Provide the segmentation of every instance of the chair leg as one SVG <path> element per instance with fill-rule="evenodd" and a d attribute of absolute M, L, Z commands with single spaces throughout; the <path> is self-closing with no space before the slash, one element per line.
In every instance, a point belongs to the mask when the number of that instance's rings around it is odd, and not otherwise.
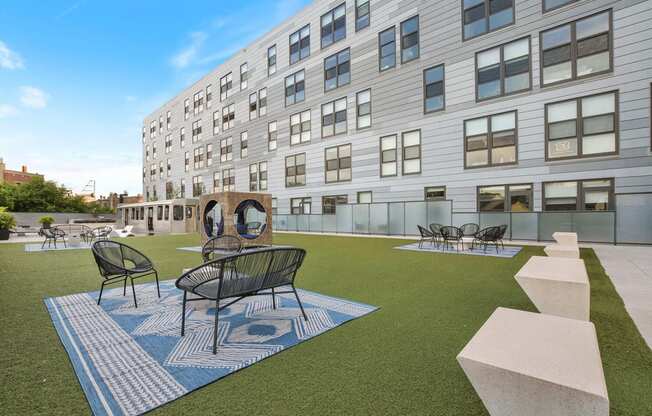
<path fill-rule="evenodd" d="M 308 321 L 308 319 L 301 302 L 299 298 L 298 294 L 295 287 L 293 285 L 292 288 L 296 298 L 301 310 L 303 316 L 305 321 Z"/>
<path fill-rule="evenodd" d="M 63 237 L 62 240 L 64 244 L 64 248 L 66 248 L 67 247 L 65 237 Z"/>
<path fill-rule="evenodd" d="M 158 298 L 162 297 L 161 296 L 160 294 L 159 281 L 158 274 L 156 270 L 154 270 L 156 282 Z"/>
<path fill-rule="evenodd" d="M 98 299 L 97 304 L 98 305 L 100 305 L 101 297 L 102 297 L 103 289 L 105 284 L 105 280 L 104 282 L 102 282 L 101 288 Z"/>
<path fill-rule="evenodd" d="M 183 337 L 185 333 L 185 314 L 187 298 L 187 293 L 184 289 L 183 297 L 182 308 L 182 313 L 181 332 L 181 336 Z"/>
<path fill-rule="evenodd" d="M 218 331 L 219 308 L 219 307 L 219 299 L 215 301 L 215 311 L 214 330 L 213 349 L 212 351 L 215 355 L 217 351 Z"/>
<path fill-rule="evenodd" d="M 126 290 L 127 282 L 127 278 L 125 278 L 124 281 L 123 292 L 123 296 L 126 296 Z"/>
<path fill-rule="evenodd" d="M 135 290 L 134 283 L 134 279 L 131 277 L 129 277 L 131 281 L 132 290 L 134 301 L 135 308 L 137 308 L 137 303 Z"/>
<path fill-rule="evenodd" d="M 271 290 L 272 294 L 273 308 L 274 309 L 276 309 L 275 292 L 275 290 L 273 287 Z"/>

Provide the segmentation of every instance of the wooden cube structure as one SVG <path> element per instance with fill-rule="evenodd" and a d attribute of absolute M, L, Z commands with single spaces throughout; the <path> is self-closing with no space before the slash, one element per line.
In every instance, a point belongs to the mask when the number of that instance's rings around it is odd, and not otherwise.
<path fill-rule="evenodd" d="M 272 198 L 270 194 L 239 192 L 221 192 L 200 196 L 201 235 L 203 243 L 218 235 L 232 235 L 238 237 L 244 246 L 272 245 Z M 215 209 L 221 207 L 221 211 L 218 215 L 218 225 L 213 218 Z M 247 216 L 252 212 L 257 217 L 257 221 L 248 221 Z"/>

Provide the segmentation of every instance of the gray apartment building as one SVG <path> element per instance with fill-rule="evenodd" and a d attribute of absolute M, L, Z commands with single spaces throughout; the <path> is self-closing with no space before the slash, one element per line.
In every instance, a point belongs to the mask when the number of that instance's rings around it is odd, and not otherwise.
<path fill-rule="evenodd" d="M 448 200 L 455 213 L 613 211 L 634 235 L 638 228 L 652 226 L 652 161 L 650 127 L 652 80 L 652 0 L 317 0 L 242 50 L 146 118 L 143 125 L 143 192 L 148 200 L 196 197 L 203 193 L 234 190 L 272 193 L 277 214 L 334 214 L 340 204 Z"/>

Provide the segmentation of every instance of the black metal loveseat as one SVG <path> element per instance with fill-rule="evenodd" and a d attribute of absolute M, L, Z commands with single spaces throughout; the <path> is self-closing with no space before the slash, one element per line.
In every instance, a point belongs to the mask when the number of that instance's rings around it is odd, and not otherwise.
<path fill-rule="evenodd" d="M 272 296 L 273 307 L 276 308 L 275 294 L 288 293 L 294 293 L 302 313 L 304 320 L 308 320 L 294 285 L 295 276 L 305 257 L 306 253 L 304 249 L 288 247 L 272 247 L 246 251 L 226 256 L 203 264 L 183 274 L 176 282 L 176 287 L 183 290 L 181 337 L 185 332 L 186 302 L 200 300 L 214 300 L 216 308 L 213 337 L 213 355 L 217 350 L 218 326 L 219 311 L 248 296 Z M 290 286 L 291 290 L 279 292 L 274 289 L 283 286 Z M 225 304 L 220 304 L 220 300 L 227 300 Z M 189 293 L 195 297 L 188 298 Z"/>

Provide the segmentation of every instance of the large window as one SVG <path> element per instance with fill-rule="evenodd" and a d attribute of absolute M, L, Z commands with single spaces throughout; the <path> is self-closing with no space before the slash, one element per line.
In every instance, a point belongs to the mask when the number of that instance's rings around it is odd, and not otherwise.
<path fill-rule="evenodd" d="M 235 126 L 235 104 L 233 103 L 229 105 L 222 108 L 222 131 L 226 131 Z"/>
<path fill-rule="evenodd" d="M 306 154 L 304 153 L 288 156 L 287 156 L 285 160 L 285 173 L 286 187 L 302 186 L 306 184 Z"/>
<path fill-rule="evenodd" d="M 189 152 L 184 152 L 184 170 L 185 172 L 189 172 L 190 168 L 190 156 Z"/>
<path fill-rule="evenodd" d="M 188 120 L 190 117 L 190 99 L 188 98 L 187 97 L 184 101 L 184 120 Z"/>
<path fill-rule="evenodd" d="M 299 30 L 293 33 L 289 36 L 290 52 L 290 65 L 291 65 L 310 56 L 310 25 L 308 24 Z"/>
<path fill-rule="evenodd" d="M 542 85 L 549 85 L 570 80 L 588 77 L 607 72 L 612 71 L 612 18 L 611 9 L 540 33 L 541 55 L 542 59 L 541 72 Z"/>
<path fill-rule="evenodd" d="M 355 7 L 356 5 L 355 22 L 355 28 L 356 32 L 365 28 L 369 26 L 370 22 L 370 0 L 356 0 Z"/>
<path fill-rule="evenodd" d="M 465 143 L 465 168 L 469 168 L 515 164 L 517 161 L 517 153 L 516 149 L 517 143 L 516 121 L 517 115 L 515 111 L 464 121 Z"/>
<path fill-rule="evenodd" d="M 192 123 L 192 138 L 191 136 L 192 143 L 194 143 L 200 140 L 201 140 L 202 129 L 201 120 L 197 120 Z"/>
<path fill-rule="evenodd" d="M 342 3 L 342 4 L 321 16 L 321 47 L 324 48 L 346 37 L 346 3 Z"/>
<path fill-rule="evenodd" d="M 424 199 L 427 201 L 441 201 L 446 200 L 446 186 L 429 186 L 424 188 Z"/>
<path fill-rule="evenodd" d="M 241 64 L 240 69 L 240 90 L 242 91 L 248 88 L 248 65 L 246 61 L 245 63 Z"/>
<path fill-rule="evenodd" d="M 285 78 L 285 105 L 289 106 L 296 103 L 304 101 L 305 97 L 305 70 L 301 70 Z"/>
<path fill-rule="evenodd" d="M 267 88 L 263 88 L 259 90 L 258 97 L 259 102 L 258 103 L 258 108 L 259 116 L 261 117 L 266 115 L 267 105 Z"/>
<path fill-rule="evenodd" d="M 424 113 L 429 113 L 443 110 L 445 105 L 444 96 L 444 65 L 443 64 L 424 70 Z"/>
<path fill-rule="evenodd" d="M 232 84 L 232 73 L 230 72 L 224 76 L 220 78 L 220 100 L 223 101 L 230 97 L 231 96 Z"/>
<path fill-rule="evenodd" d="M 325 181 L 327 183 L 350 181 L 352 176 L 351 173 L 351 145 L 349 144 L 341 145 L 325 149 L 325 159 L 326 164 Z"/>
<path fill-rule="evenodd" d="M 235 169 L 233 168 L 228 168 L 230 169 L 225 169 L 222 171 L 223 185 L 223 191 L 235 191 Z"/>
<path fill-rule="evenodd" d="M 568 4 L 578 1 L 579 0 L 543 0 L 543 8 L 544 12 L 547 12 L 561 7 Z"/>
<path fill-rule="evenodd" d="M 174 198 L 175 197 L 174 192 L 174 186 L 172 182 L 166 182 L 165 188 L 166 190 L 166 200 L 170 200 Z M 170 208 L 166 206 L 166 211 Z"/>
<path fill-rule="evenodd" d="M 272 151 L 277 149 L 277 139 L 278 135 L 277 128 L 277 121 L 273 121 L 268 123 L 268 131 L 267 138 L 268 146 L 268 150 Z"/>
<path fill-rule="evenodd" d="M 180 135 L 180 147 L 184 147 L 185 145 L 185 127 L 180 127 L 180 131 L 179 129 Z"/>
<path fill-rule="evenodd" d="M 614 154 L 617 154 L 617 103 L 618 95 L 616 91 L 608 93 L 589 96 L 546 105 L 546 153 L 548 160 L 556 159 L 575 158 Z"/>
<path fill-rule="evenodd" d="M 165 153 L 167 154 L 171 152 L 172 150 L 172 136 L 171 134 L 167 134 L 165 138 Z"/>
<path fill-rule="evenodd" d="M 357 129 L 363 129 L 371 127 L 371 89 L 367 89 L 357 93 L 356 96 L 356 121 Z"/>
<path fill-rule="evenodd" d="M 395 26 L 385 30 L 379 34 L 379 70 L 382 71 L 395 67 L 396 63 L 396 51 Z"/>
<path fill-rule="evenodd" d="M 268 76 L 270 76 L 276 73 L 277 66 L 276 63 L 277 60 L 276 45 L 272 45 L 274 46 L 269 47 L 267 53 L 267 68 Z"/>
<path fill-rule="evenodd" d="M 332 215 L 336 214 L 336 205 L 346 205 L 348 202 L 348 195 L 334 195 L 332 196 L 322 196 L 322 214 L 327 215 Z"/>
<path fill-rule="evenodd" d="M 402 170 L 403 175 L 417 174 L 421 172 L 421 134 L 420 130 L 414 130 L 416 131 L 406 132 L 402 134 L 402 155 L 403 159 Z"/>
<path fill-rule="evenodd" d="M 220 114 L 219 110 L 213 113 L 213 135 L 215 136 L 219 134 L 219 125 L 221 120 L 220 119 Z"/>
<path fill-rule="evenodd" d="M 201 176 L 193 176 L 192 180 L 193 188 L 193 197 L 197 197 L 202 195 L 204 191 L 203 182 L 203 180 Z"/>
<path fill-rule="evenodd" d="M 345 97 L 335 101 L 322 105 L 322 137 L 328 137 L 347 132 L 347 99 Z"/>
<path fill-rule="evenodd" d="M 401 23 L 401 63 L 406 63 L 415 59 L 419 58 L 420 53 L 419 48 L 419 16 L 415 16 Z"/>
<path fill-rule="evenodd" d="M 299 215 L 303 214 L 307 215 L 311 214 L 311 197 L 305 197 L 303 198 L 291 198 L 291 214 L 295 215 Z"/>
<path fill-rule="evenodd" d="M 380 143 L 380 173 L 381 177 L 387 177 L 396 176 L 398 173 L 397 135 L 391 135 L 380 138 Z"/>
<path fill-rule="evenodd" d="M 463 21 L 464 25 L 463 34 L 464 39 L 467 40 L 512 24 L 514 23 L 514 7 L 513 0 L 462 0 L 463 8 Z"/>
<path fill-rule="evenodd" d="M 215 193 L 220 192 L 221 186 L 221 178 L 220 173 L 221 172 L 217 171 L 213 173 L 213 193 Z"/>
<path fill-rule="evenodd" d="M 227 162 L 232 160 L 232 137 L 228 137 L 228 138 L 221 139 L 220 144 L 220 158 L 221 162 Z"/>
<path fill-rule="evenodd" d="M 186 186 L 185 179 L 182 178 L 180 181 L 179 196 L 181 199 L 185 198 L 186 192 Z"/>
<path fill-rule="evenodd" d="M 530 38 L 526 37 L 476 54 L 476 100 L 482 100 L 511 94 L 529 89 L 531 76 L 530 71 Z"/>
<path fill-rule="evenodd" d="M 207 109 L 211 108 L 212 104 L 212 84 L 209 84 L 206 88 L 206 107 Z"/>
<path fill-rule="evenodd" d="M 210 166 L 212 165 L 213 151 L 213 145 L 214 144 L 210 143 L 206 145 L 206 166 Z"/>
<path fill-rule="evenodd" d="M 516 184 L 512 185 L 508 185 L 486 186 L 478 187 L 478 193 L 477 197 L 478 205 L 478 210 L 483 212 L 487 211 L 510 212 L 527 212 L 532 211 L 533 200 L 532 193 L 532 184 Z"/>
<path fill-rule="evenodd" d="M 594 179 L 592 180 L 574 181 L 554 182 L 544 183 L 543 192 L 543 203 L 545 211 L 574 211 L 578 210 L 593 211 L 603 211 L 613 209 L 613 179 Z"/>
<path fill-rule="evenodd" d="M 194 94 L 193 99 L 193 107 L 194 115 L 197 115 L 203 111 L 204 107 L 204 92 L 203 90 Z"/>
<path fill-rule="evenodd" d="M 166 129 L 169 130 L 171 129 L 172 121 L 172 115 L 171 111 L 167 111 L 166 116 Z"/>
<path fill-rule="evenodd" d="M 258 96 L 257 92 L 255 92 L 249 95 L 249 119 L 250 121 L 256 119 L 258 114 Z"/>
<path fill-rule="evenodd" d="M 346 49 L 328 57 L 324 61 L 324 90 L 329 91 L 344 85 L 350 84 L 350 49 Z"/>
<path fill-rule="evenodd" d="M 204 149 L 202 145 L 201 147 L 195 148 L 193 152 L 193 158 L 194 164 L 193 166 L 195 170 L 204 168 Z"/>
<path fill-rule="evenodd" d="M 371 204 L 373 201 L 373 196 L 372 191 L 360 191 L 362 192 L 357 192 L 357 203 L 360 204 Z"/>
<path fill-rule="evenodd" d="M 243 131 L 240 135 L 240 155 L 241 159 L 243 159 L 247 158 L 248 154 L 248 133 L 247 131 Z"/>
<path fill-rule="evenodd" d="M 294 145 L 309 142 L 311 139 L 311 110 L 307 110 L 300 113 L 294 114 L 290 116 L 290 145 Z"/>
<path fill-rule="evenodd" d="M 258 162 L 260 163 L 249 165 L 249 177 L 250 185 L 249 190 L 252 192 L 262 191 L 267 190 L 267 162 Z"/>
<path fill-rule="evenodd" d="M 154 120 L 153 119 L 150 123 L 150 139 L 152 139 L 156 137 L 156 121 Z"/>

